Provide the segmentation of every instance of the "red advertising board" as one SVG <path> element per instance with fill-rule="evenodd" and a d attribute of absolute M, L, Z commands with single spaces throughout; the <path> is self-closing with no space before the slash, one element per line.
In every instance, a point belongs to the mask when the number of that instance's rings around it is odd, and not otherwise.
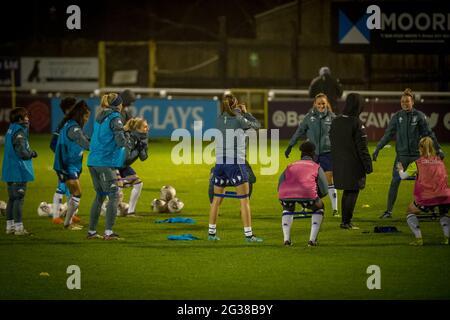
<path fill-rule="evenodd" d="M 312 103 L 309 98 L 304 100 L 279 100 L 269 101 L 268 106 L 268 129 L 280 129 L 280 139 L 290 139 L 307 112 L 311 109 Z M 378 101 L 371 101 L 365 104 L 364 111 L 360 114 L 360 119 L 365 125 L 367 132 L 370 141 L 377 141 L 382 137 L 387 126 L 393 114 L 400 110 L 399 100 L 380 100 Z M 450 101 L 430 101 L 417 104 L 416 108 L 426 114 L 430 126 L 437 136 L 438 141 L 443 142 L 450 142 Z M 343 104 L 339 109 L 343 110 Z"/>
<path fill-rule="evenodd" d="M 30 133 L 51 133 L 51 117 L 50 100 L 51 99 L 28 95 L 26 96 L 17 96 L 16 101 L 16 107 L 24 107 L 29 111 L 30 125 Z M 9 127 L 9 116 L 11 109 L 12 102 L 10 96 L 0 96 L 0 135 L 4 135 Z"/>

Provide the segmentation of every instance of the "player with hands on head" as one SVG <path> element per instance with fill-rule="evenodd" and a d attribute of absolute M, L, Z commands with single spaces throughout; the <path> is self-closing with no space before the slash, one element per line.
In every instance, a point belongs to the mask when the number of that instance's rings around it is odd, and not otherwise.
<path fill-rule="evenodd" d="M 245 108 L 239 105 L 237 98 L 231 94 L 225 94 L 222 100 L 221 107 L 221 113 L 217 119 L 217 128 L 222 134 L 222 140 L 220 144 L 216 138 L 216 164 L 213 171 L 214 191 L 214 195 L 212 203 L 210 207 L 209 220 L 208 240 L 216 241 L 221 239 L 217 235 L 216 228 L 216 224 L 219 212 L 219 206 L 224 195 L 225 187 L 231 186 L 236 187 L 236 192 L 240 202 L 240 207 L 241 217 L 244 227 L 245 240 L 248 242 L 262 242 L 262 239 L 254 235 L 252 230 L 251 215 L 249 196 L 249 180 L 247 168 L 245 164 L 246 152 L 246 139 L 245 130 L 251 129 L 259 129 L 260 123 L 249 120 L 244 112 Z M 231 137 L 226 133 L 233 130 L 232 141 L 227 141 Z"/>

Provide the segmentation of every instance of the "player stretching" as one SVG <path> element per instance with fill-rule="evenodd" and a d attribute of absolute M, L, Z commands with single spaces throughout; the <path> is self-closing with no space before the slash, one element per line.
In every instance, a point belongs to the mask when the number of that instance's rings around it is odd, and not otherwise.
<path fill-rule="evenodd" d="M 53 197 L 52 214 L 53 219 L 51 220 L 55 224 L 63 224 L 64 220 L 59 217 L 61 204 L 62 204 L 62 199 L 65 194 L 68 198 L 71 195 L 65 183 L 58 178 L 58 182 L 56 190 Z M 62 99 L 60 103 L 60 108 L 65 116 L 76 103 L 76 99 L 73 97 L 67 97 Z M 62 120 L 58 125 L 55 131 L 52 135 L 52 138 L 50 143 L 50 147 L 53 152 L 55 152 L 59 133 L 62 128 L 64 124 Z M 79 219 L 75 214 L 72 218 L 73 222 L 79 222 Z"/>
<path fill-rule="evenodd" d="M 293 215 L 295 211 L 295 204 L 298 203 L 303 207 L 312 210 L 310 239 L 307 246 L 317 246 L 317 238 L 324 215 L 324 204 L 320 198 L 324 197 L 328 192 L 328 184 L 326 175 L 320 165 L 314 162 L 315 146 L 312 142 L 306 141 L 300 146 L 301 156 L 301 160 L 295 162 L 288 165 L 288 166 L 279 178 L 278 190 L 279 200 L 283 207 L 282 222 L 282 227 L 285 245 L 291 245 L 291 239 L 290 232 L 293 221 Z"/>
<path fill-rule="evenodd" d="M 149 127 L 147 121 L 142 118 L 131 118 L 124 126 L 125 131 L 130 140 L 131 149 L 128 150 L 124 168 L 119 169 L 122 188 L 133 186 L 131 193 L 127 215 L 134 215 L 137 202 L 139 198 L 143 185 L 143 183 L 137 175 L 135 171 L 131 166 L 138 158 L 142 161 L 145 161 L 148 157 L 148 133 Z M 122 193 L 120 197 L 124 197 Z"/>
<path fill-rule="evenodd" d="M 251 224 L 251 215 L 250 204 L 248 196 L 249 190 L 248 175 L 247 168 L 245 164 L 245 130 L 252 128 L 257 129 L 259 128 L 258 124 L 249 120 L 243 116 L 244 111 L 239 107 L 237 98 L 230 94 L 226 94 L 222 100 L 221 109 L 221 113 L 217 120 L 217 128 L 222 132 L 222 145 L 216 141 L 216 163 L 213 174 L 214 184 L 214 197 L 210 208 L 209 221 L 209 233 L 208 240 L 220 240 L 216 232 L 216 224 L 222 197 L 226 186 L 232 186 L 236 187 L 237 196 L 240 198 L 241 217 L 244 227 L 244 232 L 246 241 L 251 242 L 262 242 L 263 240 L 253 235 Z M 228 141 L 227 132 L 233 134 L 231 137 L 232 141 Z"/>
<path fill-rule="evenodd" d="M 408 167 L 409 164 L 419 158 L 418 144 L 420 139 L 425 136 L 431 136 L 435 145 L 435 150 L 438 150 L 438 154 L 443 160 L 444 154 L 437 141 L 435 136 L 426 121 L 426 116 L 421 112 L 414 108 L 414 95 L 411 89 L 405 89 L 401 98 L 401 106 L 402 110 L 394 114 L 390 121 L 383 137 L 380 139 L 372 156 L 374 161 L 376 161 L 379 151 L 396 135 L 396 157 L 394 161 L 392 178 L 388 194 L 387 205 L 387 210 L 379 217 L 383 219 L 392 217 L 392 212 L 396 199 L 401 179 L 400 178 L 397 171 L 397 163 L 401 162 L 404 167 Z"/>
<path fill-rule="evenodd" d="M 405 172 L 401 162 L 398 163 L 398 168 L 401 179 L 406 179 L 411 176 L 417 175 L 414 190 L 414 201 L 407 207 L 407 222 L 416 239 L 416 240 L 410 243 L 411 245 L 422 246 L 423 242 L 421 231 L 417 215 L 421 212 L 429 212 L 438 206 L 440 215 L 440 223 L 442 227 L 444 235 L 444 239 L 443 244 L 449 245 L 449 231 L 450 219 L 448 215 L 450 204 L 450 188 L 448 188 L 447 179 L 448 175 L 444 164 L 440 157 L 436 155 L 435 150 L 433 146 L 434 142 L 430 137 L 425 137 L 420 140 L 419 145 L 420 158 L 415 161 L 416 166 L 412 166 Z"/>
<path fill-rule="evenodd" d="M 68 207 L 64 223 L 64 227 L 73 230 L 80 230 L 83 228 L 76 224 L 73 218 L 74 213 L 78 209 L 81 197 L 81 187 L 79 179 L 82 169 L 83 150 L 89 150 L 89 140 L 82 130 L 89 118 L 90 114 L 89 108 L 84 100 L 81 100 L 66 114 L 62 122 L 62 127 L 59 133 L 55 150 L 54 168 L 60 181 L 64 182 L 70 191 L 70 197 L 68 201 Z"/>
<path fill-rule="evenodd" d="M 129 147 L 129 140 L 125 135 L 121 115 L 122 103 L 122 99 L 117 93 L 110 93 L 103 96 L 101 102 L 101 109 L 96 116 L 90 147 L 90 152 L 88 158 L 88 166 L 96 193 L 96 197 L 93 202 L 90 213 L 90 224 L 87 239 L 100 238 L 96 230 L 103 202 L 108 195 L 109 199 L 106 211 L 106 215 L 104 240 L 120 240 L 119 235 L 113 232 L 112 228 L 114 224 L 117 213 L 119 196 L 119 190 L 116 172 L 116 169 L 123 167 L 125 161 L 126 155 L 125 147 Z"/>

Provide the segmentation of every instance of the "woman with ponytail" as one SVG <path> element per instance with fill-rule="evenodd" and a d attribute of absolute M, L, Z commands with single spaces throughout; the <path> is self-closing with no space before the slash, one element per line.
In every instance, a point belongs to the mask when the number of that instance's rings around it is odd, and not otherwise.
<path fill-rule="evenodd" d="M 221 239 L 216 234 L 216 224 L 219 211 L 219 207 L 224 196 L 225 187 L 231 186 L 236 188 L 236 197 L 240 200 L 241 218 L 243 223 L 245 239 L 248 242 L 262 242 L 263 240 L 255 236 L 252 231 L 250 206 L 249 197 L 249 175 L 247 167 L 245 163 L 246 153 L 245 130 L 252 129 L 259 129 L 260 125 L 258 121 L 247 114 L 246 109 L 242 104 L 239 104 L 237 98 L 231 94 L 226 94 L 223 98 L 221 106 L 221 113 L 217 120 L 217 128 L 222 134 L 221 144 L 216 138 L 216 164 L 212 176 L 212 180 L 214 184 L 214 196 L 210 208 L 209 221 L 208 240 L 216 241 Z M 228 141 L 229 137 L 228 132 L 233 131 L 232 137 L 233 141 Z"/>
<path fill-rule="evenodd" d="M 100 238 L 96 230 L 103 202 L 108 195 L 109 200 L 106 211 L 105 231 L 103 239 L 108 240 L 120 240 L 119 235 L 113 232 L 112 228 L 116 219 L 119 197 L 119 189 L 116 170 L 124 166 L 126 155 L 126 148 L 130 148 L 130 142 L 124 131 L 121 114 L 122 106 L 122 99 L 117 93 L 110 93 L 104 95 L 101 100 L 101 109 L 96 116 L 90 147 L 90 152 L 87 163 L 93 182 L 96 193 L 96 197 L 93 202 L 90 213 L 90 224 L 87 239 Z"/>
<path fill-rule="evenodd" d="M 68 207 L 64 223 L 64 228 L 72 230 L 81 230 L 82 226 L 75 224 L 81 220 L 74 215 L 78 208 L 81 197 L 81 187 L 79 179 L 82 169 L 83 150 L 89 150 L 90 145 L 89 138 L 84 134 L 82 129 L 88 120 L 90 115 L 90 111 L 88 106 L 84 100 L 80 100 L 66 115 L 61 123 L 62 128 L 59 131 L 55 149 L 54 169 L 56 172 L 60 181 L 64 182 L 70 192 L 70 196 L 68 200 Z"/>
<path fill-rule="evenodd" d="M 444 239 L 443 244 L 449 245 L 449 239 L 450 217 L 447 215 L 450 207 L 450 189 L 448 186 L 448 176 L 444 162 L 436 153 L 434 146 L 434 141 L 429 137 L 424 137 L 419 142 L 419 147 L 420 157 L 411 165 L 405 171 L 401 162 L 398 162 L 397 167 L 398 172 L 401 179 L 406 179 L 412 176 L 416 176 L 416 180 L 414 188 L 414 201 L 410 203 L 407 209 L 407 223 L 414 235 L 416 239 L 409 244 L 419 246 L 423 245 L 423 241 L 418 219 L 417 214 L 424 212 L 432 212 L 435 207 L 438 207 L 440 215 L 440 223 L 442 227 L 444 235 Z"/>
<path fill-rule="evenodd" d="M 127 149 L 127 154 L 125 162 L 125 166 L 119 169 L 120 181 L 120 188 L 132 187 L 128 210 L 125 216 L 129 215 L 133 216 L 135 214 L 135 210 L 143 185 L 144 184 L 131 166 L 138 158 L 142 161 L 145 161 L 148 157 L 148 133 L 149 127 L 147 121 L 142 118 L 130 118 L 127 122 L 124 127 L 126 133 L 130 140 L 130 149 Z M 120 198 L 123 198 L 123 194 L 120 190 Z"/>

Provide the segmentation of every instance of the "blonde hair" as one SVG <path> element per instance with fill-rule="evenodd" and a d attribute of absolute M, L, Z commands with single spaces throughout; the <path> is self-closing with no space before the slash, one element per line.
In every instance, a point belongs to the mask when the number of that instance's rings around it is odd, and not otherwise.
<path fill-rule="evenodd" d="M 127 131 L 134 131 L 142 127 L 146 121 L 144 118 L 136 117 L 137 118 L 132 118 L 128 120 L 126 124 L 124 126 L 124 130 Z"/>
<path fill-rule="evenodd" d="M 118 94 L 116 93 L 109 93 L 104 95 L 103 94 L 101 101 L 101 106 L 102 108 L 106 108 L 110 106 L 110 105 L 118 96 Z"/>
<path fill-rule="evenodd" d="M 326 106 L 328 111 L 332 112 L 332 109 L 328 98 L 326 94 L 322 93 L 318 93 L 314 98 L 313 105 L 315 105 L 315 104 L 317 100 L 317 99 L 321 98 L 325 98 L 327 103 Z"/>
<path fill-rule="evenodd" d="M 414 102 L 414 95 L 413 91 L 409 88 L 406 88 L 403 92 L 402 96 L 407 96 L 411 97 Z"/>
<path fill-rule="evenodd" d="M 419 148 L 420 156 L 428 158 L 436 155 L 435 148 L 434 150 L 433 140 L 429 137 L 428 136 L 421 139 L 420 138 L 419 144 Z"/>
<path fill-rule="evenodd" d="M 230 116 L 234 116 L 233 109 L 235 109 L 237 107 L 238 103 L 238 101 L 236 97 L 232 94 L 227 94 L 223 97 L 221 105 L 221 113 L 227 112 Z"/>

